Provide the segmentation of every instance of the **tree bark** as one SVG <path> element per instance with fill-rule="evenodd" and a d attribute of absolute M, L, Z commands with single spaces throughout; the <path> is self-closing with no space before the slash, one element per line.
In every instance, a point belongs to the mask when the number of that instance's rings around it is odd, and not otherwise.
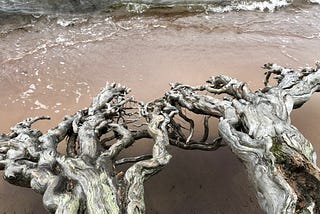
<path fill-rule="evenodd" d="M 13 184 L 31 188 L 43 195 L 43 203 L 47 210 L 52 213 L 145 213 L 144 194 L 144 181 L 161 170 L 169 161 L 171 157 L 167 150 L 168 146 L 176 146 L 183 149 L 215 150 L 226 144 L 246 167 L 250 179 L 255 189 L 259 204 L 266 213 L 320 213 L 320 171 L 316 164 L 316 155 L 310 142 L 291 124 L 290 115 L 293 109 L 301 107 L 314 93 L 320 91 L 320 63 L 314 68 L 305 68 L 300 71 L 296 71 L 273 64 L 263 66 L 267 69 L 264 89 L 252 92 L 245 83 L 224 75 L 213 77 L 201 86 L 192 86 L 175 83 L 164 97 L 145 104 L 136 101 L 127 95 L 131 89 L 109 82 L 93 100 L 91 106 L 65 118 L 54 128 L 43 133 L 31 127 L 37 120 L 50 119 L 46 117 L 29 118 L 15 125 L 8 134 L 0 134 L 0 170 L 5 170 L 4 179 Z M 154 143 L 152 153 L 136 157 L 119 158 L 120 152 L 143 138 L 151 138 Z M 186 116 L 185 111 L 204 116 L 204 134 L 200 140 L 194 139 L 194 120 Z M 207 142 L 210 130 L 208 123 L 210 117 L 218 118 L 219 137 L 212 142 Z M 56 146 L 67 138 L 66 154 L 59 153 Z M 277 84 L 273 86 L 267 85 L 271 75 L 276 75 Z M 124 172 L 118 169 L 119 164 L 133 164 Z M 225 94 L 225 98 L 214 98 L 219 94 Z M 189 129 L 184 128 L 184 124 L 189 124 Z"/>

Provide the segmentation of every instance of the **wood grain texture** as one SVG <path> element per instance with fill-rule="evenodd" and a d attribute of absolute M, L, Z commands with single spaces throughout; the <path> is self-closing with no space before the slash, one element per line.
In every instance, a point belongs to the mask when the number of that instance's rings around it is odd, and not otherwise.
<path fill-rule="evenodd" d="M 108 83 L 93 100 L 90 106 L 64 118 L 57 126 L 44 133 L 32 128 L 32 124 L 39 120 L 50 119 L 45 117 L 28 118 L 12 127 L 10 133 L 0 135 L 0 169 L 4 171 L 4 179 L 12 184 L 31 188 L 43 195 L 43 202 L 47 210 L 52 213 L 145 213 L 144 194 L 144 182 L 159 171 L 169 163 L 171 156 L 167 150 L 170 145 L 189 150 L 215 150 L 227 145 L 246 167 L 250 179 L 255 189 L 260 206 L 267 213 L 320 213 L 320 171 L 316 164 L 316 155 L 310 142 L 291 124 L 290 115 L 293 109 L 300 107 L 309 100 L 313 93 L 320 91 L 320 64 L 317 63 L 315 68 L 305 68 L 300 71 L 296 71 L 273 64 L 266 64 L 265 88 L 252 92 L 245 83 L 224 75 L 212 77 L 203 85 L 191 86 L 178 83 L 171 84 L 171 89 L 161 98 L 145 104 L 128 96 L 130 89 L 114 83 Z M 143 138 L 153 139 L 153 148 L 151 154 L 146 154 L 135 157 L 120 157 L 121 152 Z M 195 121 L 188 113 L 203 116 L 203 136 L 198 140 L 194 135 Z M 219 119 L 218 128 L 220 136 L 213 140 L 208 137 L 212 129 L 208 122 L 211 117 Z M 56 147 L 66 139 L 67 145 L 65 153 L 58 152 Z M 268 85 L 269 79 L 273 74 L 278 82 L 272 86 Z M 130 164 L 126 171 L 122 171 L 118 165 Z M 221 99 L 220 93 L 226 96 Z"/>

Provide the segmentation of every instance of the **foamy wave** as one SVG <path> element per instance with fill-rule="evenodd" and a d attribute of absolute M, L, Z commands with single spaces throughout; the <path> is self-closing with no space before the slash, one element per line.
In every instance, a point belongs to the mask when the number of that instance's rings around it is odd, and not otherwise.
<path fill-rule="evenodd" d="M 133 2 L 123 2 L 123 5 L 129 13 L 133 13 L 140 14 L 145 12 L 149 10 L 155 10 L 159 12 L 163 9 L 170 8 L 175 8 L 174 11 L 177 12 L 204 12 L 213 12 L 220 13 L 234 11 L 251 11 L 258 10 L 264 12 L 273 12 L 279 8 L 285 7 L 291 4 L 295 0 L 268 0 L 262 1 L 242 0 L 232 0 L 225 5 L 225 1 L 218 0 L 213 3 L 209 0 L 191 1 L 186 1 L 188 2 L 178 0 L 173 2 L 169 1 L 160 1 L 159 3 L 151 2 L 147 0 L 137 3 Z M 309 0 L 310 2 L 319 4 L 320 0 Z"/>
<path fill-rule="evenodd" d="M 126 7 L 126 10 L 129 12 L 136 13 L 140 14 L 144 12 L 151 7 L 149 6 L 151 5 L 146 4 L 136 3 L 128 3 Z"/>
<path fill-rule="evenodd" d="M 235 11 L 233 10 L 251 11 L 256 10 L 273 12 L 278 8 L 284 7 L 289 5 L 293 2 L 289 2 L 285 0 L 270 0 L 272 1 L 252 2 L 248 2 L 238 3 L 233 5 L 221 6 L 215 6 L 209 5 L 206 7 L 206 11 L 209 12 L 220 12 L 218 13 L 226 12 Z M 316 1 L 320 1 L 320 0 L 313 0 Z"/>
<path fill-rule="evenodd" d="M 74 17 L 69 19 L 65 18 L 58 18 L 57 20 L 57 24 L 63 27 L 74 26 L 72 25 L 81 24 L 86 22 L 89 20 L 86 18 L 80 18 Z"/>

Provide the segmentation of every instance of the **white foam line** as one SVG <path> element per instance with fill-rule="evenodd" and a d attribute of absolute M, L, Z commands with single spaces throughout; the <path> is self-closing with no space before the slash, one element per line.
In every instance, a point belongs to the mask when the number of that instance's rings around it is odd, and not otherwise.
<path fill-rule="evenodd" d="M 24 99 L 30 96 L 31 96 L 32 92 L 33 94 L 36 88 L 35 84 L 31 84 L 27 90 L 21 94 L 20 95 L 21 98 Z"/>
<path fill-rule="evenodd" d="M 225 7 L 219 6 L 218 7 L 212 6 L 208 6 L 206 10 L 208 12 L 217 12 L 221 13 L 225 12 L 229 12 L 233 10 L 240 10 L 249 11 L 256 10 L 265 11 L 266 9 L 271 12 L 275 12 L 273 11 L 277 8 L 286 6 L 291 4 L 292 3 L 285 1 L 287 0 L 273 0 L 269 1 L 256 2 L 244 3 L 240 3 L 235 5 L 223 6 Z M 317 1 L 319 0 L 314 0 Z"/>
<path fill-rule="evenodd" d="M 36 100 L 34 104 L 37 106 L 35 109 L 48 109 L 48 106 L 42 103 L 38 100 Z"/>
<path fill-rule="evenodd" d="M 46 86 L 47 89 L 52 90 L 53 90 L 53 84 L 50 84 Z"/>
<path fill-rule="evenodd" d="M 82 95 L 79 91 L 80 90 L 76 90 L 75 92 L 78 96 L 76 98 L 76 103 L 79 103 L 79 100 Z"/>

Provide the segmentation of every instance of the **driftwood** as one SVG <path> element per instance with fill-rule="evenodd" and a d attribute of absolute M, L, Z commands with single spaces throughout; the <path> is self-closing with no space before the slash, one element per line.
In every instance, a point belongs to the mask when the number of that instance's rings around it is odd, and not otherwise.
<path fill-rule="evenodd" d="M 263 67 L 267 69 L 264 89 L 252 92 L 245 83 L 223 75 L 213 77 L 203 85 L 192 86 L 175 83 L 171 85 L 171 90 L 167 92 L 163 98 L 144 104 L 128 96 L 129 88 L 109 82 L 93 100 L 91 106 L 65 118 L 60 124 L 44 133 L 32 128 L 32 124 L 39 120 L 50 119 L 46 117 L 29 118 L 15 125 L 8 134 L 0 134 L 0 169 L 4 171 L 4 179 L 12 184 L 31 188 L 43 195 L 43 202 L 46 209 L 52 213 L 145 213 L 144 194 L 144 181 L 161 170 L 169 161 L 171 157 L 167 150 L 167 146 L 175 146 L 184 149 L 215 150 L 226 144 L 246 167 L 250 179 L 255 189 L 259 204 L 266 213 L 320 213 L 320 171 L 316 164 L 316 155 L 311 144 L 290 122 L 290 114 L 293 109 L 302 106 L 314 92 L 320 92 L 320 63 L 314 68 L 307 68 L 297 71 L 272 64 L 267 64 Z M 151 138 L 154 143 L 152 153 L 134 157 L 119 158 L 120 152 L 143 138 Z M 194 120 L 187 116 L 186 111 L 204 116 L 204 134 L 200 140 L 195 140 L 193 135 L 195 126 Z M 210 117 L 218 118 L 219 137 L 212 142 L 208 142 L 210 128 L 208 122 Z M 57 144 L 67 142 L 66 153 L 58 153 Z M 268 86 L 268 80 L 274 74 L 278 84 L 272 86 Z M 131 164 L 125 172 L 118 169 L 121 164 Z M 225 98 L 214 98 L 219 94 L 225 94 Z"/>

